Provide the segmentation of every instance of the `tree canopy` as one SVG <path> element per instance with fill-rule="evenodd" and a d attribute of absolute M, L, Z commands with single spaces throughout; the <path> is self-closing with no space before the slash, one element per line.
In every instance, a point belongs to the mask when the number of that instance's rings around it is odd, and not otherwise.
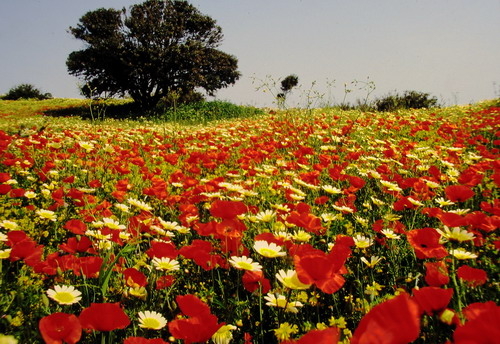
<path fill-rule="evenodd" d="M 151 107 L 157 104 L 159 100 L 173 92 L 179 96 L 181 100 L 186 99 L 198 89 L 202 89 L 209 95 L 213 95 L 215 91 L 233 84 L 241 76 L 237 69 L 237 58 L 217 49 L 223 38 L 222 30 L 211 17 L 202 14 L 196 7 L 186 1 L 176 0 L 149 0 L 130 7 L 129 11 L 103 8 L 88 12 L 80 18 L 78 25 L 70 28 L 70 33 L 76 38 L 85 42 L 85 49 L 72 52 L 67 59 L 67 67 L 70 74 L 82 78 L 85 84 L 82 90 L 86 96 L 123 96 L 128 95 L 142 107 Z"/>

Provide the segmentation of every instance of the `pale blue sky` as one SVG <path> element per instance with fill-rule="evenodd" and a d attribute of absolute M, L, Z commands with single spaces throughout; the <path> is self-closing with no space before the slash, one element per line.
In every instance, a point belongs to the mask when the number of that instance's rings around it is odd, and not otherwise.
<path fill-rule="evenodd" d="M 500 96 L 500 0 L 191 0 L 193 4 L 203 13 L 213 17 L 222 28 L 225 37 L 220 49 L 237 57 L 242 78 L 233 86 L 218 92 L 217 98 L 237 103 L 262 106 L 273 104 L 271 95 L 254 90 L 260 83 L 252 83 L 253 77 L 263 80 L 270 74 L 275 81 L 292 73 L 298 75 L 301 88 L 294 91 L 290 105 L 303 104 L 306 91 L 311 89 L 311 82 L 316 81 L 314 89 L 323 95 L 323 102 L 341 102 L 344 96 L 344 84 L 355 80 L 366 81 L 368 77 L 376 86 L 373 96 L 381 96 L 393 91 L 414 90 L 428 92 L 447 104 L 463 104 Z M 65 62 L 70 52 L 82 48 L 82 44 L 67 33 L 68 26 L 76 26 L 80 17 L 88 11 L 102 7 L 123 8 L 141 1 L 127 0 L 0 0 L 0 93 L 4 93 L 18 83 L 30 83 L 56 97 L 80 97 L 77 85 L 78 79 L 68 75 Z M 352 102 L 365 96 L 364 91 L 350 93 L 346 100 Z M 335 80 L 332 87 L 325 86 Z"/>

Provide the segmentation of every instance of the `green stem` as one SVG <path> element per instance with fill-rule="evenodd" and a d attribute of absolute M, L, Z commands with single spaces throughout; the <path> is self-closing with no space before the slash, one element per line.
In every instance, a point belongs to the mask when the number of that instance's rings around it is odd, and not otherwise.
<path fill-rule="evenodd" d="M 458 310 L 457 310 L 461 318 L 462 316 L 462 310 L 463 306 L 462 297 L 462 291 L 456 278 L 456 266 L 455 257 L 452 257 L 451 261 L 452 263 L 451 272 L 451 276 L 454 288 L 457 296 Z"/>

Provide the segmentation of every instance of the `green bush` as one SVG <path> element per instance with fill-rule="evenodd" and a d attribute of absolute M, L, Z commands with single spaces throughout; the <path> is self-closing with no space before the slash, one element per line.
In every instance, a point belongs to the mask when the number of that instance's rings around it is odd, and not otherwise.
<path fill-rule="evenodd" d="M 398 109 L 408 109 L 412 108 L 416 109 L 421 108 L 430 108 L 438 106 L 438 101 L 436 97 L 431 97 L 429 93 L 420 92 L 414 91 L 405 91 L 402 95 L 398 94 L 390 95 L 375 100 L 374 106 L 377 111 L 394 111 Z"/>
<path fill-rule="evenodd" d="M 6 95 L 1 98 L 7 100 L 30 99 L 36 99 L 40 100 L 53 98 L 50 93 L 43 93 L 32 85 L 30 84 L 21 84 L 10 89 Z"/>
<path fill-rule="evenodd" d="M 264 114 L 263 110 L 253 107 L 236 105 L 229 102 L 221 101 L 202 101 L 194 103 L 184 104 L 177 107 L 173 107 L 169 108 L 160 116 L 162 120 L 192 123 L 204 123 L 210 121 L 237 118 L 243 118 L 250 117 L 255 115 Z"/>

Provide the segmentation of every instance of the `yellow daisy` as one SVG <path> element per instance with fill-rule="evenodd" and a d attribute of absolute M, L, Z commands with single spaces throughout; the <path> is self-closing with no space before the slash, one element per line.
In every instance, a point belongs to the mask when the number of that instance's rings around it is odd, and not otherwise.
<path fill-rule="evenodd" d="M 52 289 L 47 290 L 47 296 L 62 305 L 70 305 L 79 302 L 81 299 L 81 292 L 76 289 L 72 286 L 67 286 L 63 285 L 61 286 L 57 285 Z"/>
<path fill-rule="evenodd" d="M 231 331 L 236 329 L 237 327 L 233 325 L 227 324 L 229 325 L 224 325 L 217 330 L 212 336 L 212 341 L 216 344 L 226 344 L 230 343 L 233 338 L 233 336 Z"/>
<path fill-rule="evenodd" d="M 155 257 L 151 260 L 153 264 L 157 270 L 170 271 L 179 270 L 179 262 L 173 259 L 171 259 L 167 257 L 157 258 L 159 257 Z"/>
<path fill-rule="evenodd" d="M 308 289 L 311 285 L 309 284 L 305 284 L 300 281 L 297 274 L 295 270 L 278 270 L 280 271 L 276 274 L 276 278 L 286 287 L 291 289 L 298 290 Z"/>
<path fill-rule="evenodd" d="M 286 252 L 283 252 L 281 247 L 277 245 L 274 243 L 268 243 L 267 241 L 261 240 L 257 240 L 254 244 L 254 249 L 260 254 L 265 257 L 270 258 L 274 258 L 287 255 L 286 254 Z"/>
<path fill-rule="evenodd" d="M 250 258 L 245 256 L 238 257 L 236 256 L 232 256 L 229 261 L 230 264 L 237 269 L 241 270 L 256 271 L 261 271 L 262 267 L 259 263 L 255 262 Z"/>
<path fill-rule="evenodd" d="M 138 313 L 139 323 L 139 327 L 147 329 L 157 330 L 161 329 L 167 325 L 167 321 L 160 313 L 152 311 L 146 311 L 142 312 L 142 311 Z"/>

